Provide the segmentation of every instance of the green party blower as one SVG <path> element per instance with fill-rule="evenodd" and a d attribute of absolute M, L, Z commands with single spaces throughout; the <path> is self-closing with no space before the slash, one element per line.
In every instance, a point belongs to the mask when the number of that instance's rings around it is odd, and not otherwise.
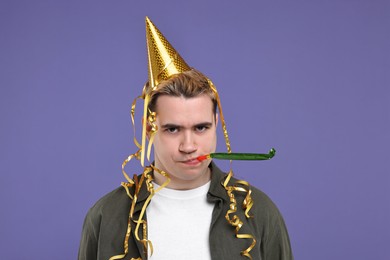
<path fill-rule="evenodd" d="M 247 153 L 209 153 L 211 154 L 202 155 L 196 158 L 199 161 L 201 161 L 212 158 L 212 159 L 231 160 L 268 160 L 274 157 L 274 156 L 276 152 L 274 148 L 272 148 L 269 152 L 268 154 Z"/>

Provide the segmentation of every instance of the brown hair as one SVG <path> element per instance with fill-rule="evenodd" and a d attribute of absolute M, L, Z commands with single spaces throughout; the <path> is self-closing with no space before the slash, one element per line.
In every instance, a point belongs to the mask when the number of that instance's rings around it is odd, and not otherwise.
<path fill-rule="evenodd" d="M 151 98 L 148 107 L 150 111 L 155 111 L 155 108 L 158 97 L 162 95 L 166 95 L 178 97 L 191 98 L 204 94 L 208 95 L 211 99 L 213 103 L 213 111 L 216 115 L 217 103 L 216 96 L 208 81 L 207 77 L 200 72 L 192 68 L 191 70 L 176 74 L 158 84 L 156 89 L 151 92 Z M 147 93 L 150 87 L 147 83 L 144 90 Z"/>

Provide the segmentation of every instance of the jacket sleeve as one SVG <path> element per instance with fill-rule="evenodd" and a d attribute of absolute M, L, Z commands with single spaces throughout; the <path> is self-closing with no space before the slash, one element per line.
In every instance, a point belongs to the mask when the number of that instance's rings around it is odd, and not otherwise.
<path fill-rule="evenodd" d="M 268 231 L 268 237 L 263 241 L 262 250 L 262 259 L 267 260 L 293 260 L 293 256 L 291 248 L 290 241 L 287 229 L 284 221 L 282 217 L 279 213 L 270 224 Z"/>
<path fill-rule="evenodd" d="M 99 216 L 94 215 L 94 213 L 91 208 L 87 214 L 84 221 L 81 238 L 78 255 L 78 260 L 96 260 L 97 258 L 98 246 L 99 230 L 101 220 Z"/>

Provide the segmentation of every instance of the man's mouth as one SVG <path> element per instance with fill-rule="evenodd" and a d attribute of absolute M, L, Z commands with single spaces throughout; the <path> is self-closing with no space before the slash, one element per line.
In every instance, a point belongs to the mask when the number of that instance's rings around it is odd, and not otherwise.
<path fill-rule="evenodd" d="M 182 163 L 187 164 L 194 165 L 199 163 L 201 161 L 197 160 L 199 159 L 194 158 L 190 159 L 182 161 Z"/>

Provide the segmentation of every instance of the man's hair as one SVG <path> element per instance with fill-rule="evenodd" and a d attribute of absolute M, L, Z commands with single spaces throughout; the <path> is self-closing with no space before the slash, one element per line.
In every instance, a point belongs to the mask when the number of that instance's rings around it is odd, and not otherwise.
<path fill-rule="evenodd" d="M 151 94 L 151 98 L 148 107 L 150 111 L 155 112 L 157 100 L 159 96 L 165 95 L 177 97 L 191 98 L 199 96 L 204 94 L 210 97 L 212 101 L 213 105 L 213 111 L 214 115 L 216 114 L 217 104 L 217 99 L 215 94 L 209 83 L 207 77 L 200 72 L 194 69 L 187 71 L 173 75 L 168 79 L 160 82 L 156 89 Z M 149 84 L 146 84 L 145 89 L 146 92 L 149 91 Z"/>

